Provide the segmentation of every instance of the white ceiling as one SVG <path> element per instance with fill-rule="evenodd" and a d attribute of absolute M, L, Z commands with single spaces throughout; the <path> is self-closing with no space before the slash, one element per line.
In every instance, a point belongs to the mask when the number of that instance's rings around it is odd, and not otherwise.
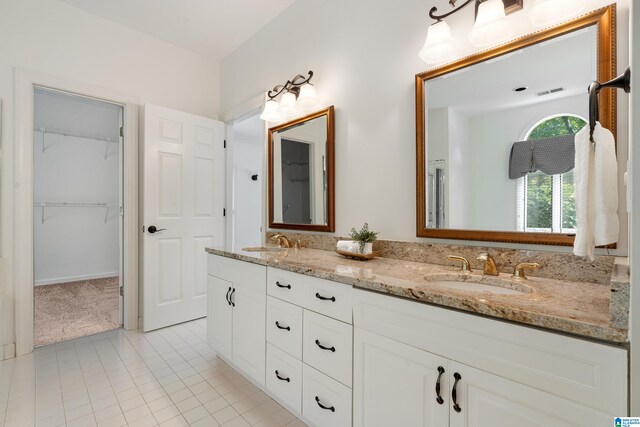
<path fill-rule="evenodd" d="M 428 108 L 450 107 L 470 117 L 491 112 L 544 102 L 581 94 L 586 95 L 588 85 L 597 78 L 597 47 L 595 26 L 526 48 L 493 60 L 487 61 L 430 81 L 426 83 L 427 104 Z M 563 87 L 565 91 L 538 97 L 535 93 Z M 513 92 L 514 87 L 529 87 L 525 92 Z"/>
<path fill-rule="evenodd" d="M 217 60 L 224 58 L 294 2 L 296 0 L 60 0 L 66 3 L 91 13 L 179 46 Z"/>

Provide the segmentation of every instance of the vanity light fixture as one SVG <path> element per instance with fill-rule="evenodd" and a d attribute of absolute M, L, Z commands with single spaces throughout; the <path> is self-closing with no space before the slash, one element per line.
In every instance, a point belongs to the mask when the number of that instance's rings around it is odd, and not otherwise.
<path fill-rule="evenodd" d="M 535 0 L 534 4 L 531 8 L 529 14 L 531 20 L 534 25 L 538 27 L 549 27 L 574 17 L 584 10 L 584 3 L 580 0 Z"/>
<path fill-rule="evenodd" d="M 309 71 L 307 78 L 299 74 L 284 84 L 276 86 L 267 93 L 268 98 L 260 118 L 266 121 L 276 123 L 296 116 L 301 113 L 310 112 L 319 106 L 320 102 L 318 98 L 314 86 L 309 82 L 313 76 L 313 71 Z M 276 100 L 280 95 L 280 103 Z"/>
<path fill-rule="evenodd" d="M 443 19 L 461 10 L 471 3 L 475 3 L 476 11 L 476 19 L 468 38 L 476 47 L 485 47 L 505 42 L 511 38 L 513 31 L 506 21 L 506 11 L 513 11 L 522 9 L 524 0 L 507 0 L 508 8 L 503 0 L 467 0 L 456 8 L 456 0 L 448 0 L 454 9 L 452 11 L 438 15 L 436 7 L 432 7 L 429 12 L 429 17 L 437 21 L 428 28 L 425 44 L 418 55 L 427 63 L 440 63 L 451 59 L 457 54 L 449 25 Z"/>

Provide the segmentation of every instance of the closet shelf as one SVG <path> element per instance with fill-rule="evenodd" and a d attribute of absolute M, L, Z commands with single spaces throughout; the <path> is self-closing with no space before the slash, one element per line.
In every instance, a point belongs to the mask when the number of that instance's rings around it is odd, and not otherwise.
<path fill-rule="evenodd" d="M 44 134 L 52 134 L 64 136 L 74 137 L 86 139 L 95 141 L 100 142 L 107 142 L 104 159 L 107 160 L 109 148 L 111 143 L 119 143 L 121 138 L 104 137 L 102 136 L 86 135 L 58 130 L 50 129 L 43 127 L 34 128 L 34 132 L 38 132 L 42 133 L 42 153 L 46 151 Z"/>
<path fill-rule="evenodd" d="M 106 210 L 104 221 L 106 223 L 108 219 L 109 212 L 112 207 L 112 205 L 108 203 L 85 203 L 63 202 L 35 202 L 34 207 L 42 207 L 41 218 L 41 223 L 44 224 L 45 222 L 45 212 L 46 208 L 67 208 L 71 207 L 88 208 L 105 208 Z"/>

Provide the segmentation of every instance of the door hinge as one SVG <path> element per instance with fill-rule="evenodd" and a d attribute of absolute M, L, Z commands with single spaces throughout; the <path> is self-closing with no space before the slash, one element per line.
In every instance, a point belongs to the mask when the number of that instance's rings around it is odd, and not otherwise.
<path fill-rule="evenodd" d="M 124 129 L 122 125 L 120 128 L 120 137 L 124 137 Z"/>
<path fill-rule="evenodd" d="M 120 296 L 124 296 L 124 289 L 121 285 L 119 288 L 119 290 Z"/>
<path fill-rule="evenodd" d="M 226 217 L 226 208 L 223 208 L 223 217 Z"/>
<path fill-rule="evenodd" d="M 224 139 L 223 142 L 223 148 L 226 148 L 226 139 Z"/>

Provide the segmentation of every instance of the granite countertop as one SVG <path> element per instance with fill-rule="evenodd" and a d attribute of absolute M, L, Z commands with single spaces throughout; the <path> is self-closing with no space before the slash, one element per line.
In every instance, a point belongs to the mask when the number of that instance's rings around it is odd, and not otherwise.
<path fill-rule="evenodd" d="M 250 252 L 239 250 L 231 251 L 219 248 L 206 248 L 209 253 L 339 282 L 356 287 L 433 304 L 549 329 L 617 343 L 628 342 L 628 330 L 610 316 L 611 289 L 609 285 L 531 277 L 525 281 L 512 279 L 509 274 L 502 274 L 498 277 L 483 276 L 481 271 L 475 271 L 470 275 L 461 273 L 460 268 L 384 258 L 377 258 L 366 262 L 348 259 L 334 252 L 314 249 L 288 249 L 276 252 Z M 521 291 L 503 294 L 454 289 L 433 283 L 438 280 L 477 281 L 488 284 L 496 284 Z"/>

